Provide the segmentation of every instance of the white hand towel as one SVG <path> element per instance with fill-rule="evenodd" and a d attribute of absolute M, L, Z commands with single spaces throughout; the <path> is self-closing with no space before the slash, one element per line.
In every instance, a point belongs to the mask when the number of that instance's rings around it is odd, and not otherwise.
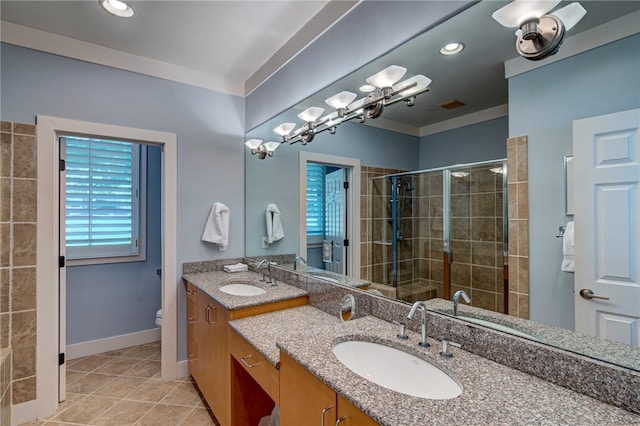
<path fill-rule="evenodd" d="M 238 263 L 236 264 L 223 266 L 223 270 L 230 273 L 237 272 L 241 272 L 248 271 L 248 265 L 242 263 Z"/>
<path fill-rule="evenodd" d="M 229 220 L 230 210 L 226 205 L 219 203 L 214 203 L 209 214 L 202 237 L 203 241 L 214 243 L 218 245 L 220 251 L 227 250 L 229 231 Z"/>
<path fill-rule="evenodd" d="M 268 204 L 266 211 L 266 217 L 267 239 L 269 244 L 270 244 L 283 238 L 284 234 L 283 227 L 281 221 L 281 216 L 280 212 L 278 208 L 275 204 Z"/>
<path fill-rule="evenodd" d="M 566 225 L 565 230 L 563 234 L 563 259 L 561 267 L 561 270 L 565 272 L 575 272 L 575 251 L 574 228 L 574 221 L 569 221 Z"/>

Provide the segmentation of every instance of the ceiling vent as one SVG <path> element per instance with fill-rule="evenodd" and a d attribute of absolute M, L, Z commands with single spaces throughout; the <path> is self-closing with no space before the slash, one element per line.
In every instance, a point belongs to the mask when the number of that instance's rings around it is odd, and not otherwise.
<path fill-rule="evenodd" d="M 452 100 L 444 102 L 438 105 L 441 107 L 447 109 L 452 109 L 463 106 L 466 104 L 462 102 L 457 100 Z"/>

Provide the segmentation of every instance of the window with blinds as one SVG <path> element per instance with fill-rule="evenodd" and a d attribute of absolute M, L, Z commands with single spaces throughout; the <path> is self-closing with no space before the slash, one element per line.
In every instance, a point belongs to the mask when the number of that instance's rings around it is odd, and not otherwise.
<path fill-rule="evenodd" d="M 324 189 L 325 173 L 325 168 L 322 164 L 312 163 L 308 162 L 307 167 L 306 205 L 306 227 L 308 236 L 324 236 L 324 200 L 325 196 Z"/>
<path fill-rule="evenodd" d="M 144 260 L 137 257 L 143 252 L 139 238 L 139 231 L 141 227 L 141 197 L 140 190 L 141 144 L 128 142 L 66 136 L 61 138 L 61 153 L 65 161 L 64 185 L 65 191 L 65 231 L 66 255 L 68 259 L 89 259 L 116 258 L 120 261 Z M 122 257 L 134 257 L 129 260 Z"/>

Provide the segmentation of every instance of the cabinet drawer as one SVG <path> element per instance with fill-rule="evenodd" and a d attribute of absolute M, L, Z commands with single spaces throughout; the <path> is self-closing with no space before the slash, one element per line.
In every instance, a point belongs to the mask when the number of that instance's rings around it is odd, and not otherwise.
<path fill-rule="evenodd" d="M 187 323 L 188 325 L 193 324 L 197 321 L 197 305 L 195 301 L 196 300 L 193 300 L 187 299 Z"/>
<path fill-rule="evenodd" d="M 251 345 L 233 330 L 230 330 L 230 353 L 237 361 L 253 378 L 265 391 L 273 400 L 277 405 L 279 402 L 279 371 Z"/>

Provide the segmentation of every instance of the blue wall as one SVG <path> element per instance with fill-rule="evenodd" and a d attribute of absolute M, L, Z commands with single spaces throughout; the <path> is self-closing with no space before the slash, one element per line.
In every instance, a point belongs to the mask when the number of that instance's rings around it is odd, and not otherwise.
<path fill-rule="evenodd" d="M 572 153 L 572 120 L 596 116 L 640 107 L 640 35 L 635 35 L 584 53 L 522 74 L 509 79 L 509 133 L 511 137 L 528 135 L 529 199 L 530 220 L 529 224 L 530 278 L 530 316 L 533 321 L 574 329 L 574 316 L 573 274 L 561 272 L 562 241 L 554 237 L 559 226 L 572 218 L 564 216 L 564 191 L 563 156 Z M 575 190 L 580 190 L 577 181 Z"/>
<path fill-rule="evenodd" d="M 398 133 L 350 122 L 339 125 L 336 134 L 332 135 L 326 132 L 316 135 L 313 141 L 306 146 L 282 144 L 273 156 L 261 161 L 248 150 L 245 155 L 246 203 L 246 237 L 245 248 L 247 256 L 261 256 L 275 254 L 298 254 L 299 248 L 298 230 L 300 229 L 298 210 L 300 205 L 298 185 L 299 179 L 299 154 L 300 150 L 322 154 L 360 159 L 362 165 L 410 170 L 418 169 L 418 138 Z M 266 235 L 265 210 L 268 203 L 276 203 L 280 210 L 285 237 L 264 249 L 261 245 L 261 236 Z M 248 134 L 247 138 L 274 139 L 272 129 L 282 122 L 298 122 L 293 110 L 275 119 L 271 120 Z"/>
<path fill-rule="evenodd" d="M 183 262 L 244 256 L 244 99 L 199 88 L 5 44 L 1 44 L 1 120 L 34 123 L 36 114 L 177 133 L 178 144 L 178 189 L 177 270 L 181 271 Z M 212 202 L 221 202 L 230 207 L 230 243 L 227 251 L 219 252 L 216 246 L 201 241 L 201 234 Z M 178 360 L 186 359 L 186 303 L 184 291 L 178 291 Z"/>
<path fill-rule="evenodd" d="M 146 222 L 146 261 L 97 265 L 77 266 L 67 267 L 67 344 L 74 344 L 92 340 L 147 330 L 155 327 L 155 313 L 161 306 L 161 279 L 155 272 L 161 265 L 161 147 L 149 146 L 147 157 Z"/>
<path fill-rule="evenodd" d="M 506 141 L 508 134 L 509 120 L 507 116 L 430 135 L 420 138 L 419 151 L 420 169 L 427 169 L 467 163 L 506 158 Z"/>

